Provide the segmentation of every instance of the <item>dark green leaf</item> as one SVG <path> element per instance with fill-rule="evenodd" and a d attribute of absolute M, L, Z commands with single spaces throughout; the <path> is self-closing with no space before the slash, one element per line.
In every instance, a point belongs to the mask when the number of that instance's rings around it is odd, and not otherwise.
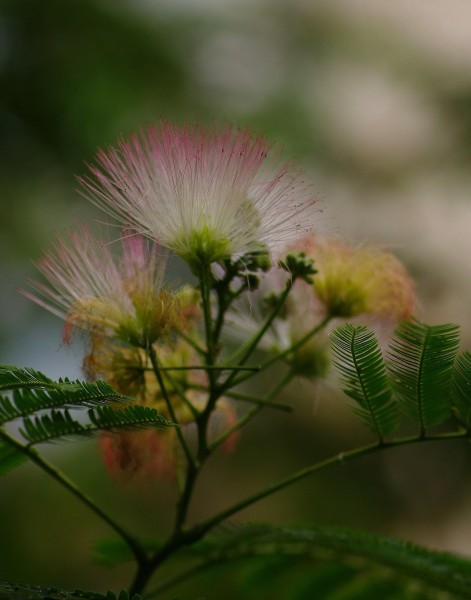
<path fill-rule="evenodd" d="M 76 436 L 85 436 L 90 435 L 94 432 L 88 430 L 86 427 L 73 418 L 68 410 L 53 410 L 46 414 L 32 418 L 25 418 L 23 421 L 23 427 L 19 429 L 22 435 L 31 445 L 43 442 L 52 441 L 67 437 Z"/>
<path fill-rule="evenodd" d="M 452 389 L 453 393 L 452 403 L 457 416 L 466 428 L 471 428 L 471 353 L 467 351 L 459 355 L 455 362 L 453 374 L 453 385 Z"/>
<path fill-rule="evenodd" d="M 107 406 L 98 407 L 88 411 L 89 418 L 95 429 L 105 429 L 111 431 L 121 429 L 132 429 L 152 426 L 153 427 L 162 428 L 175 427 L 175 424 L 168 421 L 158 413 L 156 409 L 141 405 L 133 404 L 117 409 Z"/>
<path fill-rule="evenodd" d="M 385 581 L 389 581 L 398 598 L 436 598 L 439 591 L 452 593 L 456 597 L 471 598 L 471 561 L 453 554 L 432 551 L 395 538 L 341 528 L 327 527 L 279 528 L 268 525 L 248 525 L 224 530 L 222 534 L 210 536 L 202 548 L 195 547 L 207 561 L 192 570 L 197 572 L 221 563 L 257 556 L 278 556 L 307 558 L 311 560 L 310 573 L 314 576 L 307 581 L 311 594 L 298 597 L 313 598 L 353 598 L 374 597 L 373 590 L 381 588 Z M 344 575 L 332 578 L 327 573 L 338 565 Z M 326 584 L 333 595 L 323 595 L 320 590 L 327 590 Z M 412 590 L 419 586 L 423 592 L 416 596 Z"/>
<path fill-rule="evenodd" d="M 67 407 L 85 407 L 116 403 L 129 402 L 129 398 L 115 392 L 109 385 L 102 381 L 90 382 L 74 381 L 76 382 L 65 381 L 53 384 L 50 389 L 43 389 L 39 388 L 33 389 L 13 390 L 13 398 L 0 397 L 0 423 L 10 421 L 36 412 L 45 409 Z"/>
<path fill-rule="evenodd" d="M 71 437 L 87 437 L 95 435 L 100 430 L 112 431 L 138 429 L 148 427 L 166 428 L 175 426 L 158 413 L 156 409 L 138 405 L 130 405 L 123 408 L 115 409 L 108 406 L 103 406 L 87 411 L 89 422 L 82 423 L 72 417 L 68 410 L 53 410 L 43 415 L 32 418 L 25 418 L 20 432 L 30 445 L 46 442 L 56 441 L 60 439 Z"/>
<path fill-rule="evenodd" d="M 398 424 L 398 413 L 397 406 L 393 401 L 385 364 L 377 341 L 373 333 L 364 326 L 353 326 L 349 324 L 345 324 L 336 328 L 331 335 L 333 353 L 335 358 L 334 363 L 340 372 L 343 385 L 343 391 L 357 403 L 355 410 L 370 430 L 376 433 L 381 440 L 396 429 Z"/>
<path fill-rule="evenodd" d="M 0 390 L 11 390 L 21 388 L 48 387 L 53 387 L 55 386 L 54 382 L 42 373 L 31 368 L 21 368 L 13 366 L 0 365 Z"/>
<path fill-rule="evenodd" d="M 405 413 L 418 424 L 422 433 L 429 427 L 440 424 L 450 415 L 451 401 L 451 385 L 452 369 L 459 344 L 459 329 L 457 325 L 451 324 L 436 326 L 429 326 L 414 320 L 401 323 L 396 330 L 395 335 L 390 347 L 390 369 L 394 390 Z"/>

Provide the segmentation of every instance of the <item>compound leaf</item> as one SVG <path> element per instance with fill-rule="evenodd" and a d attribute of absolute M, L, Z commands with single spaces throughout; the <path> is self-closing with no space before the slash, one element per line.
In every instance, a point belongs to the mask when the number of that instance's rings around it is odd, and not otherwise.
<path fill-rule="evenodd" d="M 345 324 L 336 328 L 331 335 L 332 348 L 334 356 L 334 363 L 340 372 L 343 385 L 343 391 L 356 402 L 355 412 L 359 415 L 368 428 L 377 434 L 381 441 L 385 435 L 392 433 L 398 427 L 398 412 L 397 407 L 393 400 L 385 363 L 377 340 L 373 332 L 364 326 L 353 326 L 349 324 Z"/>
<path fill-rule="evenodd" d="M 389 356 L 390 360 L 389 367 L 392 378 L 392 385 L 401 406 L 406 415 L 419 425 L 422 435 L 426 428 L 441 424 L 449 417 L 451 406 L 451 382 L 453 365 L 459 344 L 459 329 L 457 325 L 451 324 L 432 326 L 414 320 L 402 322 L 395 331 L 395 337 L 391 343 Z"/>
<path fill-rule="evenodd" d="M 471 427 L 471 352 L 465 351 L 456 358 L 453 371 L 452 400 L 453 409 L 461 423 L 469 430 Z"/>

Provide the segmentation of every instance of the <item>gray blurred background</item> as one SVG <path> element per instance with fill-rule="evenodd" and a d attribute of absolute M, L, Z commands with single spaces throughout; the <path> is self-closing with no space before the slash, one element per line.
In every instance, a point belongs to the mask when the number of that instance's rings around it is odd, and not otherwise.
<path fill-rule="evenodd" d="M 463 0 L 357 0 L 94 0 L 1 0 L 0 5 L 0 241 L 0 362 L 38 368 L 53 376 L 80 377 L 81 340 L 71 349 L 61 347 L 61 323 L 16 292 L 34 272 L 32 261 L 38 258 L 54 232 L 72 226 L 77 218 L 104 218 L 76 192 L 75 176 L 84 173 L 98 146 L 105 146 L 161 117 L 181 122 L 227 120 L 239 126 L 248 125 L 285 146 L 285 155 L 298 157 L 323 204 L 322 227 L 355 240 L 370 240 L 392 249 L 416 278 L 421 318 L 433 324 L 452 321 L 461 325 L 464 345 L 470 349 L 471 247 L 471 4 Z M 469 447 L 453 442 L 439 446 L 397 450 L 321 474 L 241 514 L 241 519 L 271 519 L 279 523 L 304 522 L 336 523 L 395 534 L 440 548 L 471 554 L 471 488 L 468 475 L 471 464 Z M 107 570 L 90 562 L 90 545 L 111 532 L 33 466 L 25 466 L 0 481 L 0 579 L 106 590 L 128 585 L 129 567 Z M 291 387 L 285 396 L 296 397 L 296 417 L 268 413 L 242 435 L 236 454 L 215 458 L 200 489 L 193 517 L 201 516 L 306 464 L 369 439 L 341 400 L 324 388 L 306 385 Z M 96 441 L 44 449 L 48 455 L 113 513 L 138 531 L 166 531 L 174 492 L 167 483 L 150 483 L 148 488 L 122 487 L 107 476 L 99 460 Z M 200 588 L 187 587 L 185 599 L 208 593 L 202 582 Z"/>

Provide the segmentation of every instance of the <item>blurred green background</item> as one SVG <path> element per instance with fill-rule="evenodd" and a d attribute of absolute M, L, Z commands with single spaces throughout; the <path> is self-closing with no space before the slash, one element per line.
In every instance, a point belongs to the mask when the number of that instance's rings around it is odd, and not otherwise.
<path fill-rule="evenodd" d="M 61 323 L 16 292 L 34 272 L 32 261 L 38 258 L 54 231 L 62 231 L 80 218 L 104 218 L 76 192 L 74 176 L 82 174 L 97 149 L 161 117 L 182 122 L 226 120 L 241 126 L 247 125 L 286 146 L 286 156 L 298 157 L 324 206 L 320 226 L 355 240 L 371 240 L 393 249 L 417 279 L 421 318 L 430 323 L 454 321 L 462 326 L 464 346 L 470 348 L 471 232 L 471 5 L 463 1 L 306 0 L 1 0 L 0 5 L 0 257 L 0 362 L 38 367 L 51 376 L 79 377 L 82 348 L 78 342 L 72 350 L 61 347 Z M 278 523 L 307 522 L 336 523 L 396 534 L 436 547 L 471 554 L 471 487 L 468 477 L 471 460 L 468 446 L 451 443 L 437 447 L 402 449 L 321 474 L 242 513 L 241 519 L 271 519 Z M 130 568 L 107 570 L 90 562 L 92 541 L 110 534 L 106 527 L 32 466 L 24 466 L 2 479 L 0 486 L 0 579 L 103 590 L 129 585 Z M 340 398 L 333 397 L 328 388 L 305 385 L 291 387 L 286 395 L 296 397 L 296 417 L 267 414 L 243 434 L 236 453 L 214 459 L 197 495 L 193 518 L 197 518 L 306 464 L 369 439 Z M 156 532 L 168 530 L 174 492 L 167 483 L 149 483 L 148 488 L 123 487 L 110 479 L 101 465 L 95 441 L 44 449 L 46 453 L 115 515 L 145 534 L 154 521 Z M 187 587 L 181 598 L 222 597 L 208 592 L 207 581 L 198 588 Z"/>

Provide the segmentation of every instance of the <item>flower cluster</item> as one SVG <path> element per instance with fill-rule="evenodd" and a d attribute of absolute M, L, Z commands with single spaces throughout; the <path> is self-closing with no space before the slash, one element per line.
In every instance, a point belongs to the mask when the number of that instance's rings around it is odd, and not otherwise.
<path fill-rule="evenodd" d="M 313 237 L 303 241 L 303 249 L 315 259 L 318 272 L 313 284 L 315 294 L 324 307 L 326 312 L 333 317 L 349 318 L 361 315 L 374 315 L 393 322 L 412 317 L 415 310 L 415 298 L 413 281 L 401 263 L 391 254 L 371 245 L 351 246 L 341 239 L 333 237 Z"/>
<path fill-rule="evenodd" d="M 323 236 L 308 236 L 299 240 L 296 245 L 287 248 L 288 258 L 293 252 L 301 251 L 301 258 L 313 258 L 316 271 L 311 281 L 300 280 L 295 283 L 283 310 L 267 332 L 261 344 L 265 350 L 274 353 L 285 353 L 285 361 L 295 374 L 311 379 L 325 376 L 329 365 L 329 346 L 326 332 L 341 320 L 361 317 L 384 330 L 404 319 L 410 319 L 415 313 L 415 290 L 413 281 L 401 263 L 391 254 L 373 246 L 352 246 L 337 237 Z M 230 317 L 229 337 L 241 341 L 256 330 L 275 292 L 275 298 L 290 277 L 286 273 L 288 262 L 283 259 L 280 264 L 281 268 L 273 267 L 263 278 L 255 293 L 247 294 L 233 307 Z M 309 337 L 310 332 L 321 327 L 324 322 L 327 326 L 315 336 Z M 295 351 L 286 353 L 293 346 Z"/>
<path fill-rule="evenodd" d="M 83 224 L 64 240 L 58 238 L 37 266 L 49 283 L 31 282 L 32 290 L 24 294 L 65 321 L 64 336 L 68 340 L 76 327 L 89 333 L 90 347 L 83 366 L 90 377 L 101 377 L 119 391 L 157 409 L 180 426 L 176 432 L 129 432 L 102 437 L 105 461 L 112 473 L 165 474 L 175 476 L 182 448 L 187 458 L 191 454 L 184 440 L 197 428 L 198 460 L 209 452 L 209 437 L 220 434 L 218 445 L 229 440 L 238 416 L 226 396 L 240 365 L 228 364 L 234 370 L 220 386 L 225 367 L 218 371 L 217 359 L 222 355 L 221 335 L 232 328 L 243 342 L 242 363 L 258 347 L 277 352 L 294 374 L 314 379 L 325 375 L 328 368 L 328 341 L 325 326 L 333 320 L 372 315 L 391 323 L 412 315 L 415 307 L 413 285 L 403 266 L 390 254 L 368 246 L 353 247 L 336 238 L 321 238 L 313 229 L 318 208 L 299 170 L 290 162 L 280 163 L 279 151 L 261 137 L 225 125 L 206 129 L 200 125 L 179 127 L 164 122 L 98 154 L 96 165 L 81 182 L 91 200 L 124 224 L 119 253 L 113 255 L 115 246 L 98 241 Z M 199 281 L 199 286 L 169 287 L 165 282 L 167 262 L 161 247 L 171 250 L 187 262 Z"/>

